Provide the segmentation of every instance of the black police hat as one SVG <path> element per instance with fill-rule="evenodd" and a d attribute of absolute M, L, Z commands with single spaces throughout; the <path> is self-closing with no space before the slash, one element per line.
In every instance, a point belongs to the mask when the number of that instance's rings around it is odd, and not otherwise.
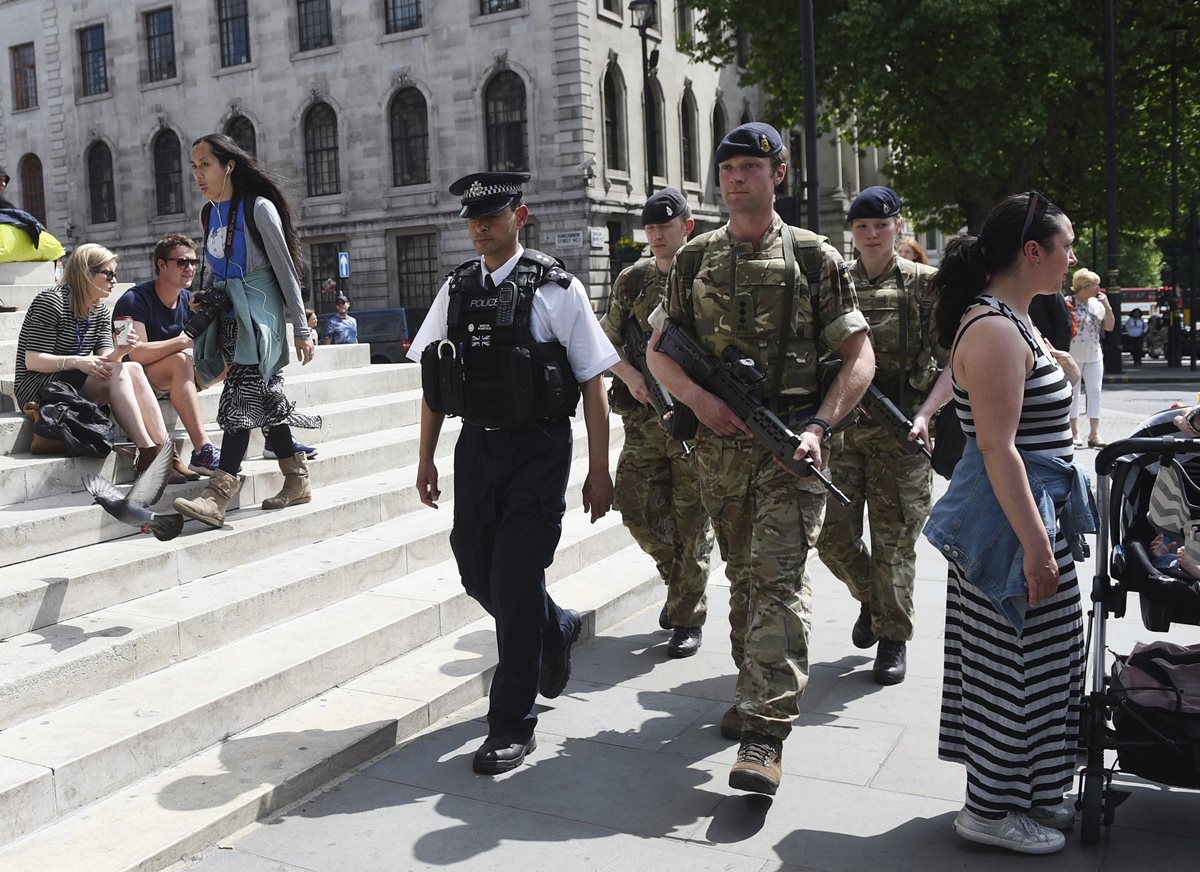
<path fill-rule="evenodd" d="M 898 194 L 890 188 L 885 186 L 872 186 L 865 189 L 853 200 L 847 215 L 847 222 L 865 218 L 889 218 L 900 214 L 901 200 Z"/>
<path fill-rule="evenodd" d="M 667 187 L 658 191 L 648 198 L 642 210 L 642 225 L 665 223 L 683 214 L 688 207 L 684 195 L 678 190 L 672 187 Z"/>
<path fill-rule="evenodd" d="M 531 174 L 526 172 L 483 172 L 470 174 L 455 181 L 449 188 L 449 193 L 461 197 L 461 206 L 460 217 L 471 218 L 492 214 L 506 207 L 520 202 L 523 184 L 529 181 Z"/>
<path fill-rule="evenodd" d="M 735 156 L 747 156 L 768 158 L 779 154 L 783 146 L 779 132 L 771 125 L 761 122 L 751 122 L 739 126 L 728 132 L 716 150 L 715 160 L 719 163 Z"/>

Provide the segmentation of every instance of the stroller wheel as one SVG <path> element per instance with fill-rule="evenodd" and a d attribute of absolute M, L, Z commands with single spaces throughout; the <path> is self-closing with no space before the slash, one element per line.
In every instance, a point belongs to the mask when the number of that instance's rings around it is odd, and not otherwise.
<path fill-rule="evenodd" d="M 1081 836 L 1083 844 L 1095 844 L 1099 839 L 1103 810 L 1105 786 L 1105 776 L 1100 773 L 1085 773 L 1083 779 Z"/>

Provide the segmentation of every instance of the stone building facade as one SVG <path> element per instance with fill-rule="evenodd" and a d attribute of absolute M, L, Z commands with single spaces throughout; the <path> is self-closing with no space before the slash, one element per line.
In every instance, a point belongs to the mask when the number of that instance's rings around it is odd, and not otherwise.
<path fill-rule="evenodd" d="M 648 190 L 670 184 L 685 190 L 702 230 L 724 221 L 711 161 L 715 143 L 728 128 L 758 116 L 757 92 L 738 86 L 736 69 L 693 64 L 674 46 L 694 23 L 686 3 L 658 0 L 656 22 L 643 31 L 653 70 L 648 75 L 649 112 L 643 113 L 643 33 L 633 26 L 628 0 L 90 0 L 0 0 L 0 29 L 8 58 L 0 69 L 0 161 L 13 176 L 12 199 L 39 215 L 68 246 L 86 241 L 102 242 L 122 255 L 122 280 L 148 278 L 153 241 L 170 230 L 198 234 L 201 200 L 189 174 L 189 148 L 195 137 L 216 130 L 229 133 L 294 182 L 289 192 L 312 266 L 309 295 L 337 272 L 338 252 L 349 253 L 351 276 L 342 283 L 359 308 L 426 304 L 449 268 L 472 254 L 449 184 L 462 174 L 483 169 L 526 169 L 534 174 L 526 195 L 532 217 L 525 244 L 557 253 L 585 282 L 600 309 L 617 262 L 612 257 L 616 238 L 641 236 L 638 217 Z M 877 179 L 879 157 L 831 140 L 822 144 L 824 232 L 845 246 L 841 220 L 848 197 Z M 803 157 L 797 150 L 791 187 L 802 186 Z M 330 295 L 315 294 L 318 311 L 331 309 Z"/>

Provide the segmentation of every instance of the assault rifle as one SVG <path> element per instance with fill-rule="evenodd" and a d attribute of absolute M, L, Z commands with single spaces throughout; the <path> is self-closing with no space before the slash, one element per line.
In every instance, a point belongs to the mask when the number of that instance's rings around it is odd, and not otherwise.
<path fill-rule="evenodd" d="M 891 399 L 872 383 L 860 401 L 859 408 L 867 418 L 889 430 L 903 449 L 910 454 L 923 454 L 927 459 L 932 460 L 930 450 L 920 437 L 910 441 L 907 437 L 913 426 L 912 421 L 893 403 Z"/>
<path fill-rule="evenodd" d="M 675 412 L 676 405 L 673 399 L 651 372 L 646 360 L 647 339 L 633 317 L 626 317 L 622 329 L 624 340 L 622 349 L 628 362 L 642 374 L 652 406 L 661 424 Z M 692 451 L 689 441 L 680 439 L 685 455 Z M 669 433 L 672 428 L 667 427 Z"/>
<path fill-rule="evenodd" d="M 752 361 L 730 346 L 721 360 L 713 356 L 675 322 L 668 320 L 656 349 L 674 359 L 695 382 L 724 402 L 745 423 L 757 442 L 793 473 L 802 477 L 815 476 L 830 494 L 844 505 L 850 505 L 850 499 L 829 480 L 809 457 L 797 462 L 793 455 L 801 440 L 756 395 L 752 389 L 765 378 Z"/>

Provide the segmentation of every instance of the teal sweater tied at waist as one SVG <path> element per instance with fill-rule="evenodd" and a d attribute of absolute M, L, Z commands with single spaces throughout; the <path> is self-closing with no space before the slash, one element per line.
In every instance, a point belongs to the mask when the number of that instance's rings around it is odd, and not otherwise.
<path fill-rule="evenodd" d="M 238 327 L 234 357 L 230 363 L 258 367 L 265 383 L 288 364 L 290 358 L 286 340 L 286 325 L 282 295 L 274 274 L 270 268 L 262 268 L 245 277 L 214 281 L 213 288 L 224 290 L 231 302 Z M 221 353 L 219 320 L 215 320 L 194 340 L 194 361 L 196 372 L 205 383 L 211 383 L 219 377 L 225 366 Z"/>

